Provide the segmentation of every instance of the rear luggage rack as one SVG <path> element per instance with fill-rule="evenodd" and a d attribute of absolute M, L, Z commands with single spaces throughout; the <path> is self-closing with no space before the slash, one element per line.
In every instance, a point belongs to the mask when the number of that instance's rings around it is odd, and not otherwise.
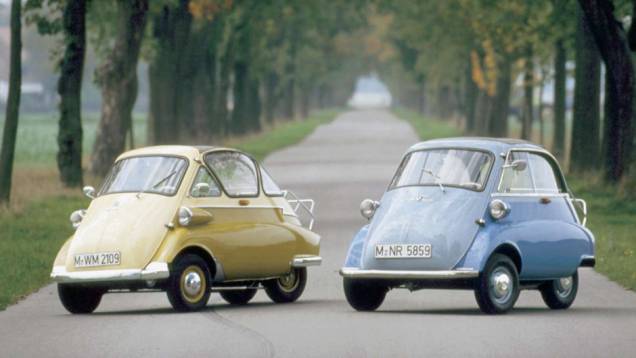
<path fill-rule="evenodd" d="M 309 217 L 309 222 L 307 226 L 309 230 L 312 230 L 315 220 L 314 212 L 315 203 L 313 199 L 301 199 L 294 193 L 288 190 L 284 190 L 283 194 L 285 198 L 291 206 L 296 215 L 300 216 L 299 209 L 302 209 Z"/>

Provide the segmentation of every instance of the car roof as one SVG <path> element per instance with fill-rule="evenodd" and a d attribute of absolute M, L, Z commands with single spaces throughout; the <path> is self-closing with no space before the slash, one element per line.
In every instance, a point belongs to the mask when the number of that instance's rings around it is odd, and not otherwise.
<path fill-rule="evenodd" d="M 496 153 L 504 153 L 513 148 L 532 149 L 547 152 L 544 148 L 531 142 L 523 140 L 510 138 L 473 137 L 453 137 L 451 138 L 443 138 L 430 140 L 418 143 L 410 147 L 408 151 L 409 152 L 425 149 L 442 148 L 469 148 L 487 150 Z"/>
<path fill-rule="evenodd" d="M 214 150 L 239 151 L 235 149 L 214 146 L 194 145 L 160 145 L 158 146 L 152 146 L 135 149 L 123 153 L 116 159 L 119 160 L 125 158 L 137 156 L 158 155 L 171 155 L 182 156 L 191 159 L 198 159 L 202 153 Z"/>

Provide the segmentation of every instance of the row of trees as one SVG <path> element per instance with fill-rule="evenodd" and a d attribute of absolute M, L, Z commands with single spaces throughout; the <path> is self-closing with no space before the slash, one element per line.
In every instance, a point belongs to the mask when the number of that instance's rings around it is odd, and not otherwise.
<path fill-rule="evenodd" d="M 465 120 L 466 133 L 495 136 L 510 136 L 509 118 L 515 111 L 511 111 L 511 88 L 516 79 L 521 79 L 523 91 L 518 108 L 522 139 L 531 139 L 533 123 L 539 122 L 539 139 L 545 143 L 543 88 L 549 80 L 554 84 L 552 114 L 553 124 L 552 149 L 559 156 L 565 156 L 567 95 L 568 63 L 575 63 L 575 84 L 570 149 L 570 165 L 573 170 L 582 171 L 596 169 L 600 160 L 604 163 L 606 180 L 617 182 L 627 173 L 631 158 L 634 131 L 632 127 L 634 77 L 632 60 L 622 20 L 635 11 L 633 1 L 583 0 L 576 2 L 566 0 L 504 1 L 481 0 L 477 1 L 458 0 L 421 2 L 401 0 L 384 4 L 380 9 L 393 16 L 391 38 L 398 52 L 398 58 L 417 86 L 404 101 L 424 112 L 444 117 L 458 112 Z M 604 65 L 605 101 L 601 111 L 602 61 Z M 633 25 L 629 32 L 636 45 L 636 31 Z M 535 98 L 535 88 L 539 88 L 539 99 Z"/>
<path fill-rule="evenodd" d="M 297 119 L 306 117 L 311 108 L 342 105 L 350 93 L 362 63 L 345 40 L 356 36 L 366 21 L 366 1 L 360 0 L 309 1 L 211 0 L 26 0 L 24 12 L 26 21 L 37 25 L 40 34 L 59 38 L 63 49 L 58 55 L 60 110 L 57 163 L 62 181 L 66 186 L 81 186 L 83 181 L 82 156 L 81 84 L 88 41 L 95 48 L 100 62 L 93 78 L 101 90 L 102 106 L 96 141 L 88 165 L 91 175 L 103 176 L 115 158 L 133 138 L 132 111 L 138 92 L 137 68 L 140 61 L 147 61 L 149 86 L 148 143 L 209 142 L 228 136 L 256 132 L 276 119 Z M 1 174 L 0 179 L 0 202 L 9 200 L 11 169 L 15 144 L 15 128 L 17 124 L 17 107 L 10 104 L 8 108 L 15 115 L 7 116 Z M 18 63 L 11 76 L 19 76 L 20 13 L 12 17 L 13 47 Z M 20 84 L 12 79 L 12 103 L 18 103 L 14 96 Z M 18 13 L 21 9 L 21 1 L 17 0 L 12 3 Z"/>

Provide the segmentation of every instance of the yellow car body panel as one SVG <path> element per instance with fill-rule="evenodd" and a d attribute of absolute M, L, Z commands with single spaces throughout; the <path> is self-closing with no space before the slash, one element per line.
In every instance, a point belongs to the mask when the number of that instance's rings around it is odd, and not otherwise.
<path fill-rule="evenodd" d="M 210 267 L 211 271 L 219 270 L 215 276 L 223 281 L 277 277 L 289 272 L 294 258 L 300 256 L 318 256 L 320 236 L 303 227 L 289 203 L 284 197 L 264 195 L 260 173 L 258 177 L 259 194 L 253 197 L 233 198 L 223 192 L 217 197 L 191 197 L 190 192 L 198 169 L 204 166 L 203 155 L 215 151 L 235 151 L 227 148 L 202 148 L 183 146 L 160 146 L 134 150 L 122 154 L 117 160 L 141 156 L 177 156 L 188 160 L 188 166 L 176 193 L 171 196 L 152 193 L 117 193 L 101 195 L 93 200 L 76 232 L 63 246 L 56 259 L 52 276 L 63 266 L 66 273 L 117 270 L 144 270 L 152 263 L 165 263 L 169 265 L 182 252 L 190 248 L 202 249 L 212 257 L 217 267 Z M 75 267 L 75 255 L 101 253 L 106 252 L 120 252 L 121 264 L 114 266 Z M 195 220 L 189 225 L 183 226 L 178 223 L 178 212 L 180 207 L 187 207 L 195 214 Z"/>

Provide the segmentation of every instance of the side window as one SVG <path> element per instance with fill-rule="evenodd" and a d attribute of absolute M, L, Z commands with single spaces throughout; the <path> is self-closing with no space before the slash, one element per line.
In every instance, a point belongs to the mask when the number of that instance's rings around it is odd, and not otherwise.
<path fill-rule="evenodd" d="M 558 179 L 554 172 L 554 168 L 544 156 L 532 153 L 513 151 L 505 164 L 499 189 L 500 192 L 509 193 L 527 193 L 548 194 L 559 193 L 563 191 Z M 512 166 L 515 161 L 524 161 L 525 165 Z"/>
<path fill-rule="evenodd" d="M 535 184 L 535 192 L 540 193 L 558 193 L 562 191 L 554 171 L 554 168 L 546 158 L 540 155 L 531 153 L 528 154 L 529 164 Z"/>
<path fill-rule="evenodd" d="M 258 194 L 258 178 L 254 162 L 248 157 L 240 153 L 234 152 L 213 152 L 205 156 L 205 162 L 213 171 L 226 191 L 229 196 L 254 196 Z"/>
<path fill-rule="evenodd" d="M 190 191 L 190 195 L 195 198 L 206 197 L 217 197 L 221 195 L 221 192 L 216 182 L 204 167 L 200 167 L 197 173 Z"/>
<path fill-rule="evenodd" d="M 261 176 L 263 184 L 264 193 L 270 196 L 281 196 L 284 194 L 280 188 L 274 181 L 269 174 L 265 168 L 261 164 L 260 168 L 261 172 Z"/>
<path fill-rule="evenodd" d="M 511 165 L 516 161 L 523 161 L 528 162 L 528 153 L 524 152 L 511 152 L 505 164 L 499 188 L 499 192 L 508 193 L 534 193 L 534 187 L 529 165 L 522 168 L 520 167 L 515 168 Z"/>

